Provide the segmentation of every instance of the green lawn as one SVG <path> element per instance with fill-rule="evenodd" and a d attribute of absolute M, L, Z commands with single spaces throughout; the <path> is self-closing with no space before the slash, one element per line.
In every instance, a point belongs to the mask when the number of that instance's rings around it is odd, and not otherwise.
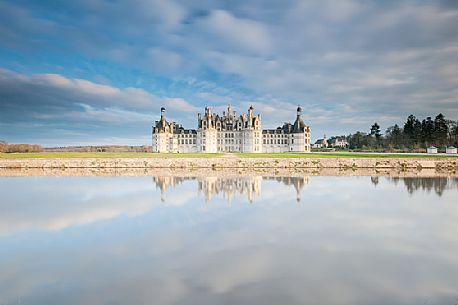
<path fill-rule="evenodd" d="M 243 158 L 443 158 L 458 157 L 455 155 L 449 155 L 445 156 L 439 155 L 417 154 L 400 153 L 398 154 L 377 154 L 363 153 L 341 152 L 314 152 L 310 153 L 237 153 L 236 156 Z"/>
<path fill-rule="evenodd" d="M 243 158 L 448 158 L 452 157 L 457 158 L 457 155 L 440 156 L 436 155 L 418 154 L 376 154 L 362 153 L 340 152 L 292 153 L 236 153 L 232 154 L 214 153 L 146 153 L 124 152 L 117 153 L 105 152 L 41 152 L 39 153 L 0 153 L 0 158 L 216 158 L 226 156 L 231 156 Z"/>
<path fill-rule="evenodd" d="M 182 153 L 178 154 L 170 153 L 151 153 L 121 152 L 117 153 L 107 152 L 41 152 L 37 153 L 0 153 L 0 158 L 199 158 L 220 157 L 224 155 L 221 153 Z"/>

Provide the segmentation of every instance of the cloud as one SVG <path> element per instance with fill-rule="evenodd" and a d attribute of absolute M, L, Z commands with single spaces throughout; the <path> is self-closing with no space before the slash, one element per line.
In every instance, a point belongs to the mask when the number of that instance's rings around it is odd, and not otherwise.
<path fill-rule="evenodd" d="M 268 53 L 271 47 L 270 37 L 265 25 L 259 22 L 248 19 L 237 18 L 229 12 L 224 10 L 214 10 L 198 24 L 202 31 L 211 34 L 211 39 L 217 39 L 223 43 L 221 47 L 225 49 L 230 48 L 234 48 L 238 51 L 245 51 L 263 54 Z"/>
<path fill-rule="evenodd" d="M 41 132 L 41 143 L 49 145 L 58 145 L 61 140 L 58 134 L 65 135 L 66 143 L 72 144 L 85 143 L 102 144 L 119 136 L 120 140 L 115 140 L 116 144 L 128 144 L 120 142 L 121 138 L 130 138 L 129 144 L 145 144 L 145 138 L 149 138 L 151 124 L 158 115 L 158 109 L 164 105 L 170 105 L 176 113 L 187 113 L 198 109 L 183 99 L 165 98 L 156 96 L 140 88 L 122 88 L 94 83 L 86 80 L 68 78 L 57 74 L 37 74 L 29 76 L 0 68 L 0 120 L 5 124 L 0 135 L 8 140 L 30 142 L 36 143 L 33 139 Z M 48 144 L 47 141 L 56 141 Z M 52 136 L 58 137 L 52 140 Z"/>
<path fill-rule="evenodd" d="M 321 134 L 347 133 L 367 129 L 375 119 L 384 125 L 400 124 L 410 112 L 420 117 L 429 116 L 442 112 L 450 119 L 457 119 L 458 109 L 454 105 L 458 97 L 457 86 L 458 72 L 453 68 L 458 59 L 456 43 L 458 39 L 458 8 L 453 1 L 426 2 L 422 1 L 399 1 L 365 2 L 349 0 L 341 1 L 234 1 L 134 1 L 86 1 L 56 3 L 52 6 L 41 3 L 1 3 L 0 20 L 0 66 L 25 75 L 35 75 L 27 86 L 46 86 L 54 88 L 50 95 L 73 105 L 72 110 L 80 104 L 107 109 L 120 109 L 154 113 L 163 98 L 182 99 L 188 104 L 183 112 L 178 112 L 179 102 L 170 102 L 171 116 L 186 126 L 194 127 L 191 110 L 209 105 L 219 109 L 229 103 L 243 109 L 248 102 L 258 103 L 260 112 L 266 115 L 271 108 L 284 110 L 264 116 L 266 127 L 273 127 L 285 120 L 291 120 L 285 110 L 300 104 L 309 111 L 305 113 L 312 128 L 312 135 Z M 69 95 L 58 95 L 69 90 L 79 90 L 78 103 Z M 61 103 L 55 101 L 43 107 L 60 107 Z M 107 82 L 96 84 L 94 74 Z M 39 90 L 34 97 L 40 101 L 44 93 Z"/>
<path fill-rule="evenodd" d="M 192 105 L 185 100 L 181 98 L 168 98 L 170 99 L 166 99 L 166 105 L 175 111 L 190 112 L 196 114 L 197 112 L 203 110 L 199 108 Z"/>

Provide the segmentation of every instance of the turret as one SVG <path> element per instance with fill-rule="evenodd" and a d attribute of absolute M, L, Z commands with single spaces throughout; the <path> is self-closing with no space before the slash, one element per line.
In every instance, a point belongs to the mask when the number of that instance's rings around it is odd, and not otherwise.
<path fill-rule="evenodd" d="M 299 118 L 302 114 L 302 108 L 299 106 L 298 105 L 297 112 L 297 117 Z"/>
<path fill-rule="evenodd" d="M 248 128 L 253 127 L 253 109 L 254 109 L 252 105 L 248 108 Z"/>
<path fill-rule="evenodd" d="M 296 133 L 303 132 L 306 130 L 306 126 L 301 117 L 302 113 L 302 109 L 299 105 L 297 108 L 297 117 L 293 125 L 293 133 Z"/>
<path fill-rule="evenodd" d="M 229 103 L 227 110 L 228 110 L 227 115 L 229 119 L 232 118 L 233 113 L 232 115 L 232 109 L 230 104 Z"/>

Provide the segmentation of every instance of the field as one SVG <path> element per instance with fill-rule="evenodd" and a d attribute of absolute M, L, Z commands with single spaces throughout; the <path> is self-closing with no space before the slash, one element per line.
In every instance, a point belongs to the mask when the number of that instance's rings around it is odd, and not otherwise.
<path fill-rule="evenodd" d="M 39 152 L 35 153 L 0 153 L 0 158 L 69 158 L 199 158 L 220 157 L 225 154 L 219 153 L 184 153 L 180 154 L 166 153 L 123 152 L 55 152 Z"/>
<path fill-rule="evenodd" d="M 124 152 L 115 153 L 107 152 L 39 152 L 37 153 L 0 153 L 0 158 L 14 159 L 15 158 L 218 158 L 222 157 L 257 158 L 443 158 L 458 157 L 457 155 L 448 155 L 409 154 L 371 153 L 334 152 L 300 153 L 235 153 L 231 154 L 217 153 L 146 153 Z"/>
<path fill-rule="evenodd" d="M 446 155 L 442 154 L 434 155 L 426 154 L 392 153 L 368 153 L 346 152 L 313 152 L 311 153 L 239 153 L 234 155 L 243 158 L 308 158 L 444 158 L 457 157 L 457 155 Z"/>

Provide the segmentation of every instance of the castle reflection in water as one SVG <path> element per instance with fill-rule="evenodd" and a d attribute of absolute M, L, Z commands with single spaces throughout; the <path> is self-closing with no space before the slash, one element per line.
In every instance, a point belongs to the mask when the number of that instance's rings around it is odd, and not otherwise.
<path fill-rule="evenodd" d="M 309 182 L 310 176 L 291 176 L 287 177 L 275 176 L 212 176 L 208 176 L 191 176 L 187 177 L 177 176 L 158 176 L 152 177 L 154 185 L 160 189 L 162 202 L 166 201 L 166 194 L 170 188 L 174 188 L 187 181 L 196 183 L 198 194 L 203 195 L 206 201 L 210 202 L 217 196 L 221 195 L 228 203 L 232 202 L 235 196 L 244 196 L 251 204 L 261 195 L 262 181 L 271 181 L 281 183 L 286 186 L 290 186 L 295 190 L 297 203 L 301 201 L 301 194 L 303 189 Z M 374 176 L 368 177 L 374 186 L 377 186 L 381 180 L 397 186 L 400 182 L 410 194 L 419 191 L 424 191 L 428 193 L 433 192 L 441 197 L 446 190 L 458 190 L 458 178 L 454 177 L 382 177 Z"/>
<path fill-rule="evenodd" d="M 161 201 L 165 201 L 167 192 L 169 188 L 173 188 L 186 181 L 197 181 L 198 193 L 203 195 L 208 203 L 215 197 L 221 194 L 230 204 L 236 195 L 245 196 L 250 203 L 254 201 L 256 197 L 259 197 L 261 193 L 261 185 L 263 180 L 269 180 L 279 182 L 287 186 L 291 186 L 295 189 L 297 202 L 301 202 L 301 193 L 303 188 L 309 181 L 309 176 L 295 177 L 276 177 L 254 176 L 219 177 L 214 177 L 210 176 L 206 177 L 185 177 L 165 176 L 161 177 L 153 177 L 153 182 L 161 192 Z"/>

